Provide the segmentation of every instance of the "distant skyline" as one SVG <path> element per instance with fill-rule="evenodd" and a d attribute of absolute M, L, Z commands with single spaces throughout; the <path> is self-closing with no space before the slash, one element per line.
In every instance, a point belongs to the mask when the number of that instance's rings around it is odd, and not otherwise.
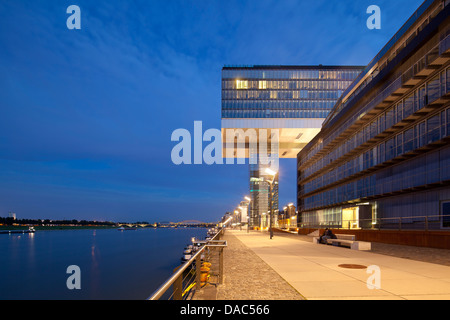
<path fill-rule="evenodd" d="M 143 1 L 16 1 L 0 2 L 0 216 L 7 217 L 9 211 L 15 212 L 18 218 L 26 218 L 128 221 L 178 221 L 185 220 L 216 221 L 227 211 L 232 211 L 248 192 L 248 165 L 176 165 L 171 162 L 171 151 L 176 143 L 169 140 L 174 129 L 185 128 L 192 132 L 194 121 L 203 121 L 203 129 L 220 128 L 221 70 L 224 65 L 234 64 L 287 65 L 367 65 L 423 1 L 409 0 L 383 1 L 300 1 L 296 0 L 228 1 L 205 0 Z M 279 202 L 281 207 L 296 200 L 296 159 L 281 159 Z M 67 7 L 73 3 L 81 7 L 81 30 L 67 30 Z M 381 8 L 381 30 L 370 30 L 366 27 L 367 7 L 374 4 Z"/>

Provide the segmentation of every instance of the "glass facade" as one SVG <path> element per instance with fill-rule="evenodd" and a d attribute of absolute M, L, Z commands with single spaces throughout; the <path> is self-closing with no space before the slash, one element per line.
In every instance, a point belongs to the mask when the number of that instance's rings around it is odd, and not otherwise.
<path fill-rule="evenodd" d="M 250 194 L 252 199 L 250 209 L 250 226 L 257 226 L 263 229 L 269 227 L 270 203 L 270 191 L 272 191 L 273 214 L 274 216 L 278 214 L 279 207 L 278 194 L 278 178 L 275 179 L 272 185 L 272 190 L 270 190 L 269 183 L 265 180 L 272 180 L 272 177 L 265 173 L 265 169 L 269 166 L 257 165 L 250 164 Z"/>
<path fill-rule="evenodd" d="M 379 224 L 380 219 L 389 220 L 398 219 L 413 229 L 416 221 L 444 220 L 441 203 L 450 200 L 450 191 L 448 185 L 450 178 L 450 145 L 450 108 L 449 104 L 450 82 L 449 53 L 450 47 L 450 28 L 445 18 L 444 3 L 437 3 L 417 19 L 418 26 L 437 18 L 434 29 L 412 26 L 414 32 L 407 32 L 409 45 L 400 45 L 395 54 L 407 56 L 411 52 L 416 53 L 404 60 L 380 60 L 380 65 L 387 69 L 384 75 L 375 68 L 375 75 L 369 75 L 359 88 L 343 102 L 339 101 L 320 132 L 298 155 L 298 204 L 304 226 L 330 225 L 337 227 L 351 227 L 343 218 L 350 207 L 356 212 L 363 212 L 361 203 L 371 208 L 364 217 L 353 215 L 356 225 L 373 228 Z M 420 44 L 412 42 L 415 36 L 427 40 Z M 399 43 L 405 43 L 401 37 Z M 436 223 L 436 227 L 445 225 Z"/>
<path fill-rule="evenodd" d="M 277 67 L 255 67 L 224 67 L 222 71 L 222 118 L 325 118 L 343 92 L 352 82 L 361 71 L 362 67 Z"/>

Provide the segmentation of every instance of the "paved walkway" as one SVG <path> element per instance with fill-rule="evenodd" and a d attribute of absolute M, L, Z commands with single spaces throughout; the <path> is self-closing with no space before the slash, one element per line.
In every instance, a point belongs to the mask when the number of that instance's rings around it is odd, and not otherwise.
<path fill-rule="evenodd" d="M 285 280 L 272 268 L 255 253 L 240 241 L 235 235 L 227 231 L 222 239 L 227 240 L 228 247 L 224 251 L 224 284 L 217 287 L 217 300 L 303 300 L 304 298 Z"/>
<path fill-rule="evenodd" d="M 445 265 L 446 258 L 439 264 L 402 258 L 386 254 L 353 250 L 333 246 L 317 245 L 309 241 L 298 241 L 309 239 L 295 235 L 284 235 L 276 234 L 271 241 L 267 232 L 227 230 L 224 237 L 230 245 L 224 252 L 224 284 L 217 288 L 216 297 L 221 300 L 230 299 L 253 299 L 257 300 L 274 299 L 404 299 L 450 299 L 450 266 Z M 369 289 L 367 283 L 370 276 L 367 269 L 347 269 L 338 266 L 342 264 L 354 264 L 368 266 L 377 265 L 380 271 L 380 289 Z M 392 254 L 396 251 L 390 245 L 386 245 Z M 384 251 L 379 248 L 373 251 Z"/>
<path fill-rule="evenodd" d="M 224 275 L 223 284 L 216 287 L 211 285 L 207 285 L 194 295 L 193 300 L 304 300 L 304 298 L 285 280 L 256 254 L 239 240 L 235 235 L 227 231 L 222 239 L 227 241 L 228 246 L 224 251 Z"/>

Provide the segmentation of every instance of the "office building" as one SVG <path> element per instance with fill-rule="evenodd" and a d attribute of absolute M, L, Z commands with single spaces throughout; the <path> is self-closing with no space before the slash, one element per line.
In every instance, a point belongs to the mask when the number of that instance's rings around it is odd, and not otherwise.
<path fill-rule="evenodd" d="M 450 107 L 449 103 L 450 79 L 450 34 L 449 1 L 425 1 L 374 58 L 365 69 L 345 91 L 325 120 L 319 133 L 298 153 L 298 209 L 302 226 L 307 227 L 331 226 L 336 228 L 371 229 L 385 228 L 426 230 L 450 228 Z"/>
<path fill-rule="evenodd" d="M 364 68 L 356 66 L 225 66 L 222 71 L 222 123 L 223 157 L 237 157 L 249 158 L 250 168 L 250 177 L 249 181 L 251 198 L 250 209 L 250 225 L 256 227 L 264 229 L 269 225 L 267 217 L 270 210 L 269 197 L 269 185 L 266 180 L 273 179 L 264 171 L 280 158 L 296 158 L 297 153 L 319 132 L 323 121 L 335 104 L 337 100 Z M 258 141 L 258 145 L 253 144 L 248 141 L 240 147 L 235 142 L 236 137 L 227 135 L 226 130 L 240 130 L 246 134 L 249 130 L 256 130 Z M 273 204 L 274 216 L 278 213 L 278 180 L 276 176 L 273 183 Z M 263 132 L 267 143 L 266 152 L 260 152 L 262 137 Z M 227 138 L 233 146 L 230 152 Z M 277 160 L 270 163 L 270 159 Z"/>

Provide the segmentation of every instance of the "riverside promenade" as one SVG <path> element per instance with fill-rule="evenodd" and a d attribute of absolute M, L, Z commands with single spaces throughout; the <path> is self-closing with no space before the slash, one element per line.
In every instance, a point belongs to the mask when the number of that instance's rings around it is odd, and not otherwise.
<path fill-rule="evenodd" d="M 372 243 L 372 251 L 358 251 L 340 247 L 313 244 L 311 237 L 292 234 L 275 233 L 273 239 L 265 232 L 227 229 L 223 239 L 227 240 L 228 246 L 224 251 L 224 283 L 216 287 L 206 287 L 197 294 L 195 300 L 321 300 L 376 299 L 399 300 L 450 299 L 450 250 L 411 247 Z M 343 268 L 342 265 L 377 266 L 380 271 L 380 289 L 368 288 L 368 280 L 372 274 L 368 268 L 356 269 Z M 376 283 L 369 280 L 369 284 Z"/>

